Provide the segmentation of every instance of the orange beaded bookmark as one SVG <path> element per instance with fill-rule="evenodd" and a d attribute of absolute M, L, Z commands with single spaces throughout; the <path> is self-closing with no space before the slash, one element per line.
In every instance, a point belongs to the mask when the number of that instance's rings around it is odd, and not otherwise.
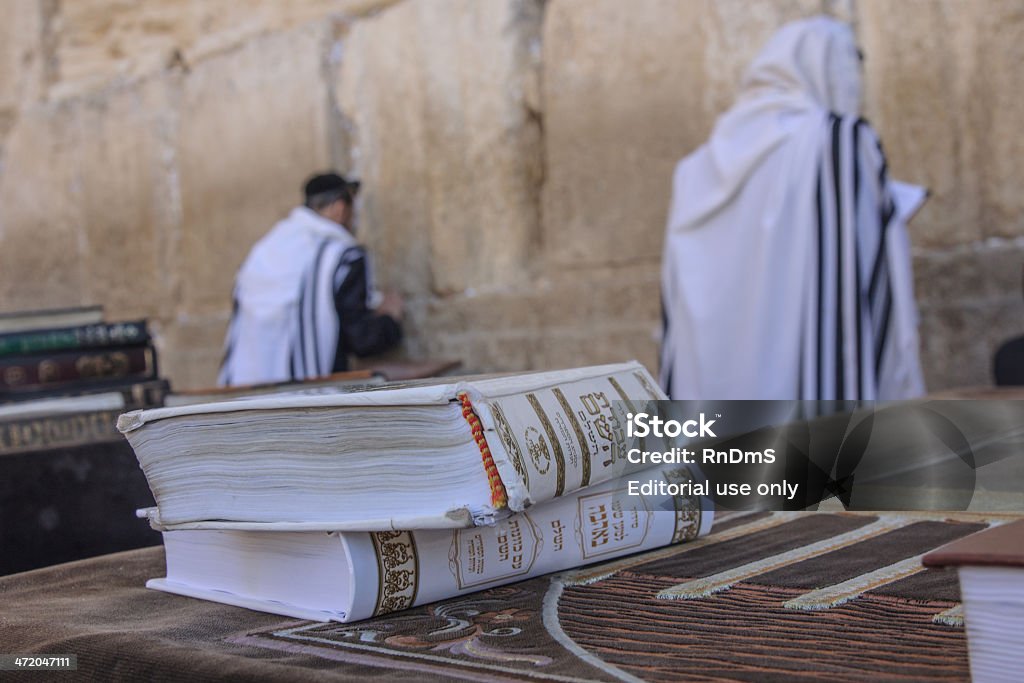
<path fill-rule="evenodd" d="M 497 510 L 506 507 L 508 502 L 506 490 L 498 472 L 484 434 L 484 428 L 479 418 L 475 412 L 468 396 L 465 392 L 461 392 L 457 395 L 462 407 L 462 414 L 470 426 L 475 440 L 481 452 L 483 464 L 486 471 L 491 492 L 491 503 Z"/>

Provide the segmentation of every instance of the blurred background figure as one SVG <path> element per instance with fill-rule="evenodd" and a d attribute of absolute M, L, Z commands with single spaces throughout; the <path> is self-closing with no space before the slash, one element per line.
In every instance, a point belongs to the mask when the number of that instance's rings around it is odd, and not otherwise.
<path fill-rule="evenodd" d="M 995 353 L 993 361 L 993 372 L 996 386 L 1024 386 L 1024 336 L 1017 336 L 1006 341 L 999 346 Z"/>
<path fill-rule="evenodd" d="M 360 184 L 332 172 L 312 177 L 304 186 L 305 204 L 296 208 L 253 247 L 236 278 L 233 309 L 218 383 L 225 386 L 307 379 L 346 370 L 348 353 L 363 356 L 384 352 L 401 340 L 402 300 L 395 295 L 382 295 L 373 288 L 367 252 L 354 238 L 353 203 Z"/>
<path fill-rule="evenodd" d="M 850 26 L 829 18 L 818 17 L 793 22 L 779 29 L 747 69 L 736 104 L 718 120 L 709 141 L 677 164 L 664 247 L 662 286 L 665 327 L 661 357 L 661 382 L 672 398 L 748 399 L 894 399 L 920 395 L 924 388 L 918 357 L 917 319 L 905 222 L 924 200 L 924 189 L 888 181 L 883 153 L 877 135 L 859 115 L 861 92 L 861 57 Z"/>

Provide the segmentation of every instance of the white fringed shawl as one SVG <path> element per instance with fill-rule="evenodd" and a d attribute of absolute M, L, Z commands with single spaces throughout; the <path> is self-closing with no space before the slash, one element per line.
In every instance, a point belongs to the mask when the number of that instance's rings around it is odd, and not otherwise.
<path fill-rule="evenodd" d="M 297 207 L 255 245 L 237 276 L 234 295 L 234 309 L 225 344 L 225 355 L 218 382 L 222 385 L 242 385 L 304 379 L 330 374 L 338 345 L 339 323 L 335 307 L 334 292 L 347 273 L 344 255 L 357 242 L 346 229 L 305 207 Z"/>
<path fill-rule="evenodd" d="M 897 207 L 879 141 L 867 123 L 856 117 L 860 87 L 858 56 L 852 32 L 845 24 L 822 17 L 791 23 L 776 33 L 748 70 L 738 103 L 720 118 L 709 141 L 677 165 L 664 251 L 662 293 L 666 319 L 661 358 L 661 383 L 673 399 L 898 399 L 922 394 L 909 245 L 904 223 L 924 196 L 904 184 Z"/>

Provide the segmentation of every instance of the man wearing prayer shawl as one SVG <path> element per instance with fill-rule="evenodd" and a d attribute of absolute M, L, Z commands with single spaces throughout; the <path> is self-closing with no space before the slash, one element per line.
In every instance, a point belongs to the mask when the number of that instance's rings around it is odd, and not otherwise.
<path fill-rule="evenodd" d="M 367 255 L 346 226 L 351 224 L 353 197 L 359 185 L 333 173 L 312 177 L 305 186 L 306 204 L 296 208 L 254 246 L 236 277 L 233 311 L 225 342 L 225 354 L 218 381 L 221 386 L 255 384 L 312 378 L 346 370 L 348 353 L 364 356 L 387 350 L 401 339 L 401 301 L 394 296 L 383 297 L 373 289 Z"/>
<path fill-rule="evenodd" d="M 874 130 L 858 116 L 861 88 L 860 57 L 851 28 L 836 20 L 820 17 L 790 23 L 777 32 L 747 69 L 736 104 L 719 118 L 709 141 L 677 165 L 666 232 L 662 284 L 665 325 L 661 359 L 661 383 L 673 399 L 900 399 L 923 394 L 906 221 L 924 199 L 924 189 L 887 180 L 885 158 Z"/>

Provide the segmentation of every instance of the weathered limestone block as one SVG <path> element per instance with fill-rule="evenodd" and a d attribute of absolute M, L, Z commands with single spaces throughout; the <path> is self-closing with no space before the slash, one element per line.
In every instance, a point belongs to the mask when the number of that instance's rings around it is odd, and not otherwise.
<path fill-rule="evenodd" d="M 1019 240 L 922 253 L 915 260 L 915 295 L 919 304 L 922 364 L 928 389 L 935 390 L 958 386 L 991 384 L 993 354 L 1001 343 L 1012 337 L 1024 334 L 1024 294 L 1022 290 L 1022 265 L 1024 261 L 1024 245 Z"/>
<path fill-rule="evenodd" d="M 919 252 L 914 260 L 915 296 L 920 307 L 936 307 L 976 303 L 1001 299 L 1024 301 L 1022 286 L 1024 282 L 1024 240 L 1008 241 L 1002 240 L 984 244 L 977 244 L 945 250 L 931 250 Z"/>
<path fill-rule="evenodd" d="M 469 288 L 499 289 L 528 282 L 538 229 L 537 188 L 540 178 L 540 126 L 528 107 L 536 71 L 530 43 L 539 36 L 540 6 L 535 0 L 505 0 L 482 3 L 471 0 L 409 1 L 354 24 L 345 42 L 336 88 L 339 110 L 353 124 L 354 164 L 364 181 L 362 201 L 362 234 L 376 252 L 382 279 L 410 293 L 430 291 L 446 294 Z"/>
<path fill-rule="evenodd" d="M 422 116 L 423 84 L 416 68 L 415 29 L 406 19 L 410 9 L 401 5 L 371 19 L 358 22 L 344 40 L 340 80 L 336 87 L 338 107 L 352 127 L 354 169 L 363 180 L 359 201 L 359 239 L 372 245 L 378 281 L 408 293 L 430 291 L 429 188 L 426 173 L 429 157 L 422 145 L 427 136 Z"/>
<path fill-rule="evenodd" d="M 582 330 L 606 324 L 642 326 L 644 336 L 650 324 L 661 319 L 660 295 L 660 261 L 615 267 L 557 271 L 539 283 L 540 321 L 545 328 L 564 328 Z"/>
<path fill-rule="evenodd" d="M 978 58 L 975 72 L 972 76 L 973 92 L 970 102 L 973 126 L 979 136 L 977 166 L 982 194 L 981 221 L 985 236 L 1024 236 L 1024 194 L 1021 190 L 1024 177 L 1024 89 L 1021 78 L 1024 68 L 1024 4 L 1010 0 L 991 0 L 980 7 L 972 5 L 978 24 Z"/>
<path fill-rule="evenodd" d="M 643 334 L 633 326 L 626 327 L 596 324 L 584 332 L 549 332 L 535 359 L 536 367 L 553 369 L 574 367 L 582 365 L 614 363 L 630 360 L 638 360 L 654 374 L 658 371 L 658 344 L 651 334 Z"/>
<path fill-rule="evenodd" d="M 181 230 L 175 173 L 172 165 L 177 84 L 172 79 L 146 81 L 132 87 L 110 93 L 101 100 L 86 99 L 77 101 L 76 189 L 80 224 L 81 266 L 84 272 L 83 293 L 89 301 L 103 303 L 109 318 L 170 316 L 176 303 L 177 283 L 184 276 L 169 259 Z"/>
<path fill-rule="evenodd" d="M 170 378 L 173 390 L 208 388 L 215 385 L 223 352 L 223 340 L 229 314 L 225 313 L 202 316 L 183 315 L 165 324 L 157 323 L 155 329 L 161 376 Z"/>
<path fill-rule="evenodd" d="M 927 334 L 922 340 L 922 365 L 928 390 L 933 391 L 955 387 L 990 385 L 993 381 L 992 366 L 994 353 L 1000 344 L 1012 337 L 1024 334 L 1024 304 L 1018 302 L 1010 303 L 991 302 L 983 305 L 967 307 L 949 307 L 921 311 L 922 332 L 938 331 L 938 334 Z"/>
<path fill-rule="evenodd" d="M 47 39 L 47 14 L 40 0 L 8 0 L 3 6 L 4 18 L 0 25 L 0 142 L 6 131 L 4 120 L 9 119 L 22 104 L 39 98 L 46 84 L 48 46 Z"/>
<path fill-rule="evenodd" d="M 3 21 L 0 21 L 0 171 L 3 167 L 4 149 L 8 135 L 13 128 L 22 108 L 38 102 L 42 97 L 52 73 L 50 54 L 52 49 L 52 44 L 48 9 L 49 5 L 39 0 L 10 0 L 4 7 Z"/>
<path fill-rule="evenodd" d="M 868 101 L 867 114 L 878 129 L 888 156 L 892 177 L 928 186 L 934 194 L 910 226 L 912 243 L 920 247 L 951 245 L 979 239 L 983 233 L 981 224 L 982 180 L 979 170 L 986 162 L 980 155 L 978 126 L 972 101 L 976 96 L 978 62 L 976 58 L 978 35 L 974 16 L 982 3 L 965 3 L 958 0 L 915 0 L 895 4 L 878 0 L 861 0 L 858 5 L 858 28 L 865 55 L 865 80 Z"/>
<path fill-rule="evenodd" d="M 103 99 L 76 99 L 56 105 L 37 104 L 26 107 L 8 138 L 4 171 L 0 177 L 0 255 L 4 308 L 39 307 L 100 303 L 110 318 L 154 315 L 169 303 L 168 270 L 162 256 L 178 228 L 174 216 L 172 175 L 165 165 L 167 139 L 161 137 L 170 108 L 165 84 L 153 82 L 110 93 Z"/>
<path fill-rule="evenodd" d="M 533 290 L 525 290 L 472 296 L 460 295 L 428 299 L 423 310 L 418 312 L 406 327 L 409 337 L 405 349 L 412 355 L 435 357 L 457 358 L 463 362 L 463 370 L 467 373 L 524 370 L 536 367 L 537 352 L 543 340 L 538 309 L 543 303 Z"/>
<path fill-rule="evenodd" d="M 432 357 L 458 358 L 464 362 L 461 371 L 468 373 L 516 371 L 565 368 L 638 359 L 655 373 L 657 369 L 658 343 L 651 331 L 631 325 L 625 326 L 594 325 L 590 328 L 553 329 L 497 330 L 486 334 L 473 332 L 457 333 L 443 331 L 423 338 L 423 345 L 419 353 Z"/>
<path fill-rule="evenodd" d="M 539 364 L 543 341 L 529 331 L 512 332 L 505 330 L 487 334 L 467 333 L 461 334 L 451 333 L 423 338 L 423 346 L 419 353 L 427 357 L 440 358 L 456 358 L 463 362 L 459 374 L 477 374 L 481 373 L 525 371 L 545 367 Z"/>
<path fill-rule="evenodd" d="M 652 268 L 625 268 L 575 271 L 540 280 L 531 290 L 470 297 L 456 296 L 433 300 L 424 313 L 421 326 L 413 331 L 423 345 L 418 352 L 461 358 L 469 371 L 485 371 L 565 367 L 640 358 L 651 367 L 656 367 L 659 324 L 658 271 L 655 263 Z"/>
<path fill-rule="evenodd" d="M 822 3 L 809 0 L 771 3 L 653 0 L 625 4 L 611 0 L 552 0 L 547 7 L 544 29 L 544 106 L 546 173 L 543 206 L 543 242 L 551 265 L 624 263 L 659 259 L 674 164 L 705 140 L 717 116 L 731 104 L 744 67 L 776 27 L 787 20 L 820 11 Z"/>
<path fill-rule="evenodd" d="M 181 193 L 182 231 L 179 259 L 169 267 L 182 274 L 180 307 L 191 314 L 228 310 L 235 274 L 253 244 L 302 199 L 301 186 L 308 174 L 331 166 L 328 141 L 328 93 L 321 62 L 334 36 L 329 21 L 249 41 L 242 49 L 202 62 L 183 79 L 177 165 Z"/>
<path fill-rule="evenodd" d="M 1019 3 L 1002 1 L 922 0 L 892 4 L 876 0 L 860 0 L 860 27 L 867 54 L 866 68 L 871 97 L 871 115 L 876 118 L 890 157 L 894 174 L 929 186 L 935 194 L 912 226 L 912 238 L 918 246 L 940 246 L 966 243 L 990 236 L 1014 236 L 1024 234 L 1024 200 L 1019 180 L 1024 174 L 1024 137 L 1020 133 L 1024 112 L 1024 92 L 1019 86 L 1019 74 L 1024 65 L 1024 10 Z"/>
<path fill-rule="evenodd" d="M 552 368 L 576 365 L 619 362 L 636 358 L 656 373 L 661 323 L 660 292 L 660 262 L 648 262 L 619 267 L 575 270 L 554 274 L 546 284 L 540 314 L 544 343 L 537 357 L 538 367 Z"/>
<path fill-rule="evenodd" d="M 542 308 L 547 299 L 531 289 L 522 291 L 472 296 L 455 296 L 442 299 L 430 299 L 424 313 L 421 327 L 425 335 L 472 332 L 488 335 L 492 332 L 530 330 L 537 330 L 541 324 Z"/>
<path fill-rule="evenodd" d="M 70 306 L 92 302 L 86 300 L 82 242 L 83 222 L 80 212 L 80 193 L 75 158 L 78 138 L 76 134 L 77 112 L 70 106 L 38 105 L 17 119 L 6 139 L 0 183 L 0 300 L 5 310 L 44 307 Z"/>
<path fill-rule="evenodd" d="M 151 74 L 172 66 L 189 66 L 217 54 L 231 50 L 266 33 L 290 29 L 308 21 L 332 16 L 359 16 L 392 4 L 395 0 L 253 0 L 243 2 L 196 0 L 75 0 L 59 4 L 59 31 L 56 37 L 59 69 L 56 95 L 63 96 L 100 89 L 115 80 Z"/>

